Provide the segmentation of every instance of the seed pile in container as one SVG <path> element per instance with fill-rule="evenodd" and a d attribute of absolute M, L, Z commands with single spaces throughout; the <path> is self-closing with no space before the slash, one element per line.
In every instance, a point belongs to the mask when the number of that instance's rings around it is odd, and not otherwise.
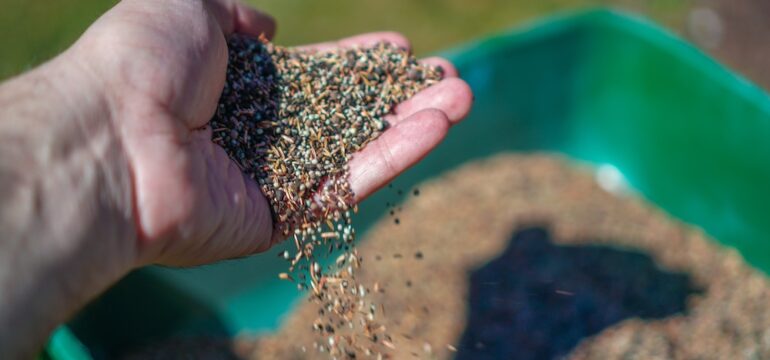
<path fill-rule="evenodd" d="M 359 280 L 387 290 L 369 295 L 388 312 L 380 320 L 392 335 L 396 349 L 388 353 L 394 359 L 557 359 L 583 360 L 640 359 L 770 359 L 770 279 L 759 270 L 751 268 L 734 249 L 724 248 L 700 230 L 682 223 L 634 195 L 609 193 L 597 182 L 595 169 L 578 167 L 560 155 L 503 153 L 469 162 L 420 183 L 420 196 L 411 196 L 398 206 L 403 221 L 396 226 L 391 216 L 384 216 L 368 230 L 359 250 L 366 263 L 356 275 Z M 304 304 L 291 314 L 276 333 L 258 338 L 243 336 L 233 352 L 245 359 L 318 359 L 302 352 L 301 345 L 315 338 L 305 319 L 317 313 L 313 304 Z"/>
<path fill-rule="evenodd" d="M 318 341 L 307 346 L 308 350 L 327 353 L 336 358 L 366 355 L 381 357 L 393 346 L 385 328 L 376 321 L 377 307 L 366 295 L 371 291 L 356 281 L 355 272 L 362 262 L 354 247 L 355 233 L 351 223 L 351 211 L 356 211 L 346 165 L 351 155 L 365 146 L 388 127 L 385 117 L 394 106 L 441 79 L 442 68 L 418 64 L 407 51 L 385 43 L 367 47 L 321 51 L 310 51 L 276 46 L 264 40 L 235 37 L 230 40 L 226 84 L 215 115 L 211 121 L 214 142 L 222 146 L 243 171 L 257 182 L 270 204 L 276 231 L 294 242 L 297 252 L 280 254 L 288 261 L 288 272 L 278 274 L 280 278 L 295 282 L 300 290 L 309 290 L 312 300 L 319 305 L 318 318 L 310 324 L 318 335 Z M 338 255 L 334 264 L 324 268 L 318 260 L 329 254 Z"/>

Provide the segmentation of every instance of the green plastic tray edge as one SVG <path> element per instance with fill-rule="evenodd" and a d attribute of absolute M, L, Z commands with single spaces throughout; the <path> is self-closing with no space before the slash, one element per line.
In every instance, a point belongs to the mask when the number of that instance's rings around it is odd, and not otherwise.
<path fill-rule="evenodd" d="M 701 70 L 715 81 L 735 92 L 735 94 L 755 104 L 764 112 L 770 114 L 770 98 L 764 89 L 711 57 L 707 54 L 675 33 L 640 15 L 620 10 L 608 8 L 592 8 L 580 11 L 558 14 L 543 20 L 536 20 L 503 32 L 495 34 L 443 51 L 439 55 L 447 58 L 460 67 L 469 66 L 476 59 L 490 54 L 502 44 L 513 46 L 531 43 L 558 33 L 589 25 L 603 25 L 636 35 L 645 40 L 667 50 L 673 55 L 682 59 L 687 63 Z"/>
<path fill-rule="evenodd" d="M 42 359 L 71 360 L 88 360 L 92 359 L 89 351 L 77 338 L 69 329 L 66 325 L 62 325 L 55 330 L 51 336 L 47 345 L 43 352 L 38 358 Z"/>

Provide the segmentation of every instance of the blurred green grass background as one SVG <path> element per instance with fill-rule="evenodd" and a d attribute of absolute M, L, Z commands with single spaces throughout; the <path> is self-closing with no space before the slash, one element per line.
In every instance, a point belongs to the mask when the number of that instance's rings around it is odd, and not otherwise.
<path fill-rule="evenodd" d="M 675 30 L 682 27 L 685 11 L 694 0 L 249 0 L 252 4 L 270 13 L 277 18 L 279 26 L 276 42 L 291 45 L 328 40 L 368 31 L 387 30 L 399 31 L 411 38 L 416 54 L 425 54 L 508 28 L 527 20 L 557 12 L 595 6 L 611 6 L 644 14 Z M 57 54 L 68 46 L 102 13 L 114 5 L 117 1 L 95 0 L 0 0 L 0 62 L 0 79 L 4 79 L 36 65 Z"/>

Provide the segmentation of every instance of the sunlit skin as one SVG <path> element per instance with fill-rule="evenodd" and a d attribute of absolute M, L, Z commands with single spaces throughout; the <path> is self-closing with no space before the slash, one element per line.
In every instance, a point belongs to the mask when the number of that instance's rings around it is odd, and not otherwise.
<path fill-rule="evenodd" d="M 70 49 L 45 64 L 0 85 L 0 209 L 0 292 L 0 359 L 28 356 L 37 351 L 52 328 L 132 269 L 147 264 L 183 266 L 202 264 L 264 251 L 276 241 L 268 203 L 253 180 L 243 175 L 220 147 L 212 143 L 210 130 L 199 130 L 211 119 L 224 83 L 227 60 L 226 37 L 233 33 L 273 36 L 276 24 L 272 18 L 233 0 L 124 0 L 97 20 Z M 443 67 L 447 78 L 399 105 L 388 119 L 392 126 L 350 160 L 350 184 L 360 201 L 422 158 L 444 138 L 449 129 L 468 113 L 472 100 L 470 89 L 447 60 L 431 58 L 422 60 Z M 361 35 L 337 41 L 307 46 L 316 49 L 373 44 L 384 40 L 408 48 L 409 42 L 399 34 L 386 32 Z"/>

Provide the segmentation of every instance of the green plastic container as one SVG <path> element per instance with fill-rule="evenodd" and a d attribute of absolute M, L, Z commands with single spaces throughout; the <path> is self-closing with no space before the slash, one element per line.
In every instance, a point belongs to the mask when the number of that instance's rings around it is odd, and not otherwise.
<path fill-rule="evenodd" d="M 553 19 L 502 35 L 490 37 L 446 53 L 475 91 L 476 101 L 472 116 L 456 128 L 435 152 L 397 180 L 396 186 L 405 189 L 468 161 L 503 151 L 557 151 L 581 161 L 617 168 L 633 189 L 677 218 L 700 226 L 720 241 L 739 250 L 752 265 L 767 272 L 770 268 L 770 100 L 763 91 L 731 72 L 685 42 L 645 20 L 611 11 L 599 10 Z M 191 269 L 146 268 L 132 274 L 83 311 L 68 326 L 58 329 L 46 350 L 55 359 L 103 358 L 117 351 L 172 335 L 214 334 L 222 335 L 273 330 L 300 297 L 291 284 L 277 280 L 276 274 L 286 265 L 276 257 L 273 253 Z M 363 204 L 357 223 L 363 231 L 385 213 L 385 202 L 397 200 L 381 191 Z"/>

